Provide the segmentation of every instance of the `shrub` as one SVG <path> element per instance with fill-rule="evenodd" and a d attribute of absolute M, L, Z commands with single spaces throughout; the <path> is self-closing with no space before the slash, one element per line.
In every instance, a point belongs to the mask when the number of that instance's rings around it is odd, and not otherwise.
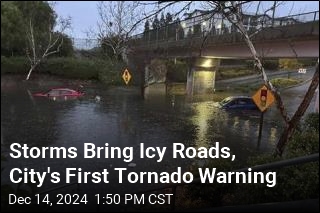
<path fill-rule="evenodd" d="M 269 188 L 262 184 L 252 184 L 249 186 L 239 186 L 236 196 L 240 198 L 239 203 L 245 203 L 273 202 L 275 201 L 279 202 L 283 201 L 298 200 L 317 198 L 319 197 L 319 162 L 309 163 L 280 169 L 276 171 L 277 173 L 277 184 L 274 188 Z M 313 113 L 306 116 L 305 122 L 301 124 L 300 130 L 296 130 L 294 135 L 290 140 L 287 147 L 284 158 L 288 159 L 301 156 L 304 156 L 319 152 L 319 113 Z M 256 165 L 263 164 L 275 161 L 283 160 L 284 159 L 279 157 L 275 158 L 270 155 L 266 155 L 258 157 L 254 157 L 249 160 L 249 165 Z"/>
<path fill-rule="evenodd" d="M 52 58 L 47 60 L 43 61 L 37 69 L 38 72 L 47 74 L 56 75 L 68 78 L 87 79 L 98 79 L 98 73 L 101 68 L 101 67 L 100 63 L 95 63 L 95 61 L 86 59 L 66 58 Z"/>
<path fill-rule="evenodd" d="M 282 88 L 295 85 L 301 82 L 301 81 L 296 79 L 280 78 L 273 78 L 275 79 L 271 79 L 271 83 L 276 87 L 278 88 Z"/>
<path fill-rule="evenodd" d="M 27 74 L 28 70 L 30 67 L 28 59 L 25 57 L 10 57 L 10 58 L 3 56 L 1 56 L 1 74 Z"/>
<path fill-rule="evenodd" d="M 125 68 L 125 64 L 121 62 L 113 62 L 109 60 L 95 59 L 86 58 L 60 57 L 50 58 L 42 61 L 34 71 L 34 73 L 38 73 L 54 75 L 59 76 L 66 78 L 89 80 L 98 80 L 108 85 L 113 84 L 118 84 L 122 83 L 122 77 L 121 79 L 122 72 Z M 27 59 L 24 57 L 12 57 L 8 58 L 3 56 L 1 58 L 1 74 L 18 74 L 27 75 L 30 66 Z"/>
<path fill-rule="evenodd" d="M 317 59 L 298 59 L 298 63 L 302 65 L 304 67 L 315 66 L 316 62 L 317 64 Z"/>
<path fill-rule="evenodd" d="M 252 68 L 251 69 L 244 67 L 232 67 L 234 68 L 226 67 L 220 67 L 218 71 L 216 73 L 216 79 L 218 80 L 223 79 L 227 79 L 239 77 L 251 75 L 258 73 Z"/>
<path fill-rule="evenodd" d="M 105 61 L 101 63 L 102 67 L 99 71 L 98 76 L 98 80 L 107 85 L 123 85 L 122 74 L 123 70 L 127 67 L 126 66 L 123 62 L 117 61 L 119 62 L 116 62 Z M 129 80 L 132 82 L 133 80 L 134 79 Z M 133 75 L 132 78 L 134 77 Z"/>
<path fill-rule="evenodd" d="M 285 59 L 279 59 L 279 68 L 283 70 L 296 70 L 302 66 L 298 61 L 297 59 L 289 59 L 283 58 Z"/>

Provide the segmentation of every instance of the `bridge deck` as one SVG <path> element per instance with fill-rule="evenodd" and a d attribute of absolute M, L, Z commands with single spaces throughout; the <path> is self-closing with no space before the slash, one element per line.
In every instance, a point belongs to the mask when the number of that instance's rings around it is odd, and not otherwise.
<path fill-rule="evenodd" d="M 200 56 L 204 57 L 225 58 L 248 58 L 252 56 L 240 33 L 238 31 L 233 33 L 218 35 L 207 35 L 195 36 L 179 40 L 175 40 L 172 38 L 168 38 L 164 40 L 149 41 L 142 38 L 130 41 L 130 50 L 136 54 L 145 54 L 151 57 L 196 57 Z M 252 40 L 254 43 L 258 53 L 262 57 L 270 58 L 281 57 L 319 57 L 319 20 L 311 22 L 278 27 L 265 28 L 260 31 L 255 33 L 253 32 Z"/>

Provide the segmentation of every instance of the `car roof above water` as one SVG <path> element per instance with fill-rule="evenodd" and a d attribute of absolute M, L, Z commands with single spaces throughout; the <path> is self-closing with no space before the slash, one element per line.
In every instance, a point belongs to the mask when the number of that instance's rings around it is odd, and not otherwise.
<path fill-rule="evenodd" d="M 248 96 L 231 96 L 227 98 L 233 99 L 237 99 L 241 98 L 248 99 L 252 99 L 252 97 Z"/>
<path fill-rule="evenodd" d="M 48 91 L 57 90 L 61 90 L 70 91 L 74 92 L 75 90 L 67 88 L 53 88 Z"/>
<path fill-rule="evenodd" d="M 227 97 L 221 101 L 229 101 L 237 99 L 252 99 L 252 97 L 246 96 L 231 96 Z"/>

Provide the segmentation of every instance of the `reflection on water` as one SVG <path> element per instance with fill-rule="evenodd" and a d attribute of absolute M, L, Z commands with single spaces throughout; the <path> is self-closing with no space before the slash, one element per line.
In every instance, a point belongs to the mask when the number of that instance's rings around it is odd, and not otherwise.
<path fill-rule="evenodd" d="M 271 127 L 270 130 L 270 134 L 269 141 L 267 141 L 271 144 L 270 145 L 274 146 L 278 136 L 278 132 L 277 128 Z"/>
<path fill-rule="evenodd" d="M 250 128 L 250 120 L 245 120 L 244 122 L 243 129 L 243 133 L 244 137 L 248 137 L 249 136 Z"/>
<path fill-rule="evenodd" d="M 233 127 L 236 129 L 238 127 L 239 123 L 239 118 L 237 115 L 235 118 L 234 116 L 234 120 Z"/>
<path fill-rule="evenodd" d="M 194 110 L 195 114 L 191 117 L 191 121 L 195 126 L 197 131 L 196 132 L 195 144 L 197 148 L 202 147 L 202 146 L 207 147 L 210 145 L 208 135 L 213 134 L 213 133 L 208 132 L 209 125 L 208 121 L 212 116 L 214 112 L 213 108 L 212 107 L 212 102 L 204 102 L 202 103 L 198 103 L 194 104 Z"/>
<path fill-rule="evenodd" d="M 2 141 L 5 146 L 14 142 L 25 143 L 33 145 L 67 145 L 73 146 L 87 142 L 93 142 L 98 145 L 106 143 L 126 146 L 142 142 L 165 145 L 172 144 L 171 139 L 174 137 L 189 141 L 190 145 L 201 146 L 209 146 L 213 142 L 218 141 L 230 146 L 234 146 L 236 150 L 249 150 L 256 145 L 255 141 L 259 130 L 259 116 L 249 111 L 245 112 L 226 111 L 215 108 L 214 101 L 190 102 L 183 96 L 156 96 L 144 101 L 139 97 L 139 93 L 134 90 L 123 89 L 105 90 L 97 90 L 101 96 L 101 101 L 97 102 L 91 97 L 73 100 L 56 101 L 41 97 L 30 97 L 30 89 L 18 88 L 6 92 L 2 90 L 1 95 L 2 104 L 1 108 L 2 120 Z M 263 140 L 265 144 L 262 150 L 270 150 L 278 137 L 278 127 L 271 124 L 279 118 L 265 116 L 263 132 Z M 185 132 L 188 128 L 193 130 Z"/>
<path fill-rule="evenodd" d="M 52 100 L 42 97 L 32 97 L 31 93 L 42 89 L 30 84 L 9 89 L 1 88 L 1 139 L 2 151 L 6 156 L 12 143 L 24 143 L 30 146 L 53 146 L 76 147 L 78 151 L 78 159 L 10 159 L 7 163 L 9 167 L 30 167 L 45 170 L 48 166 L 57 171 L 67 167 L 81 168 L 87 171 L 99 171 L 105 168 L 127 167 L 127 163 L 117 159 L 83 159 L 83 143 L 93 143 L 97 146 L 104 147 L 107 142 L 111 146 L 124 147 L 129 146 L 134 148 L 134 162 L 137 166 L 130 171 L 175 171 L 178 165 L 186 170 L 191 161 L 187 159 L 172 159 L 172 143 L 183 143 L 187 146 L 202 147 L 200 146 L 210 147 L 216 142 L 220 142 L 220 146 L 228 146 L 238 159 L 243 160 L 254 154 L 272 150 L 279 133 L 279 126 L 274 125 L 279 123 L 279 116 L 275 113 L 266 112 L 261 144 L 257 151 L 257 134 L 259 127 L 259 115 L 249 111 L 245 112 L 227 111 L 216 108 L 213 101 L 209 100 L 198 102 L 191 102 L 184 96 L 174 96 L 156 95 L 145 100 L 141 99 L 139 90 L 127 88 L 100 89 L 94 88 L 95 92 L 102 98 L 98 103 L 92 94 L 84 98 L 72 100 Z M 157 163 L 155 159 L 139 159 L 139 147 L 140 143 L 144 143 L 146 147 L 152 146 L 167 147 L 163 162 Z M 112 193 L 128 189 L 124 186 L 111 187 L 111 185 L 104 185 L 95 188 Z M 117 177 L 110 174 L 110 182 L 114 181 Z M 139 189 L 139 185 L 132 185 L 132 189 Z"/>

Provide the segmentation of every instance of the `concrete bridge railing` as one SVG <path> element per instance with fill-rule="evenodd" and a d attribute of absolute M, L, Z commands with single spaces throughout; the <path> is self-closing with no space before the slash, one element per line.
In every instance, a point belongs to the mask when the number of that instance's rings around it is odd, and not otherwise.
<path fill-rule="evenodd" d="M 192 44 L 196 46 L 203 43 L 203 39 L 207 44 L 222 43 L 230 43 L 243 42 L 241 34 L 235 28 L 221 29 L 223 30 L 212 29 L 208 32 L 200 32 L 202 31 L 195 32 L 190 35 L 179 36 L 179 23 L 172 23 L 172 24 L 153 30 L 148 31 L 131 37 L 129 44 L 130 47 L 136 49 L 152 49 L 156 47 L 175 47 L 184 46 Z M 296 38 L 304 36 L 318 36 L 319 32 L 319 11 L 307 13 L 277 18 L 278 21 L 273 22 L 269 20 L 265 23 L 256 23 L 252 26 L 247 25 L 249 34 L 253 35 L 252 39 L 257 41 L 260 40 L 266 40 L 281 39 Z M 177 28 L 174 30 L 171 28 Z"/>

